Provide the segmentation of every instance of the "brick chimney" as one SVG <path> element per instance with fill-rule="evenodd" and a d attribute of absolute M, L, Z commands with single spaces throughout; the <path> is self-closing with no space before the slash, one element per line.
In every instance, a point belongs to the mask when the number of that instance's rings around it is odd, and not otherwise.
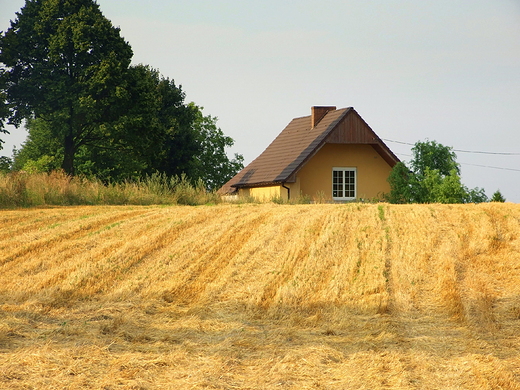
<path fill-rule="evenodd" d="M 310 128 L 314 128 L 319 122 L 327 113 L 329 111 L 336 110 L 336 106 L 314 106 L 312 107 L 311 108 L 311 123 L 312 127 Z"/>

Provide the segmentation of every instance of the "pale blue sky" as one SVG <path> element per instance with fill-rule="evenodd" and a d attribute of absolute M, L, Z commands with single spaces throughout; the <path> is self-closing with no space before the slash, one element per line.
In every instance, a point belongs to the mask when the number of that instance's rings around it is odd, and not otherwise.
<path fill-rule="evenodd" d="M 194 0 L 186 1 L 98 0 L 102 11 L 122 33 L 134 49 L 134 62 L 148 64 L 184 87 L 187 99 L 205 107 L 204 113 L 219 117 L 219 127 L 236 142 L 231 152 L 243 153 L 247 163 L 259 155 L 292 118 L 309 115 L 311 105 L 335 105 L 339 108 L 353 106 L 381 138 L 411 143 L 428 138 L 461 150 L 520 153 L 520 0 L 354 1 L 278 1 Z M 484 187 L 489 196 L 498 188 L 509 201 L 520 202 L 520 157 L 457 152 L 464 183 L 470 187 Z M 21 0 L 0 0 L 0 30 L 5 30 L 25 2 Z M 410 146 L 387 141 L 388 146 L 403 160 L 409 159 Z M 9 155 L 13 144 L 19 145 L 24 139 L 23 132 L 15 130 L 1 153 Z M 509 170 L 482 167 L 478 165 L 513 169 Z"/>

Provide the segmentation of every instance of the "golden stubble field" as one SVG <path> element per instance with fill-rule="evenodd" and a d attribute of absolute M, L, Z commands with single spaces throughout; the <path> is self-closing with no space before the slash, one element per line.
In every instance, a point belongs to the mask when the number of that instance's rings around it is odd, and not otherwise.
<path fill-rule="evenodd" d="M 301 205 L 247 204 L 188 207 L 72 207 L 0 211 L 0 389 L 481 389 L 520 389 L 520 206 L 511 204 L 451 205 Z"/>

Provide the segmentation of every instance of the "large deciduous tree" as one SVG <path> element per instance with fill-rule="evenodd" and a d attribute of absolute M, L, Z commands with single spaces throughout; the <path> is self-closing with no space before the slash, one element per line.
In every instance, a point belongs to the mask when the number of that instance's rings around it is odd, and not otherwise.
<path fill-rule="evenodd" d="M 9 122 L 18 127 L 25 119 L 31 118 L 49 123 L 52 137 L 59 139 L 64 151 L 61 166 L 68 174 L 74 174 L 74 157 L 82 146 L 105 144 L 113 138 L 114 126 L 120 118 L 121 106 L 128 98 L 126 74 L 132 57 L 131 47 L 120 35 L 119 29 L 112 26 L 110 21 L 104 17 L 95 1 L 91 0 L 27 0 L 8 30 L 0 36 L 0 50 L 1 76 L 4 98 L 2 118 L 9 117 Z"/>
<path fill-rule="evenodd" d="M 137 178 L 159 172 L 168 176 L 185 174 L 191 180 L 203 179 L 210 190 L 219 186 L 242 167 L 242 156 L 236 155 L 232 161 L 227 158 L 223 149 L 232 145 L 234 141 L 215 126 L 216 118 L 203 116 L 200 108 L 193 104 L 184 104 L 185 94 L 172 80 L 162 77 L 159 72 L 145 65 L 130 65 L 132 54 L 130 46 L 103 15 L 94 0 L 26 0 L 26 4 L 5 34 L 0 35 L 0 133 L 5 121 L 18 126 L 24 121 L 29 132 L 28 138 L 21 150 L 16 152 L 13 165 L 14 169 L 49 170 L 61 168 L 70 175 L 77 173 L 97 177 L 105 181 L 117 181 Z"/>
<path fill-rule="evenodd" d="M 233 139 L 223 134 L 222 130 L 216 126 L 217 117 L 203 116 L 202 109 L 193 103 L 184 104 L 185 94 L 173 81 L 161 76 L 158 71 L 144 65 L 134 65 L 128 69 L 125 87 L 127 98 L 121 106 L 122 114 L 118 120 L 113 122 L 110 128 L 112 138 L 110 142 L 99 142 L 95 145 L 80 145 L 75 156 L 75 172 L 87 176 L 94 176 L 104 181 L 119 181 L 127 179 L 135 179 L 158 172 L 170 176 L 185 174 L 191 181 L 202 179 L 210 191 L 218 188 L 227 181 L 243 167 L 243 157 L 236 153 L 233 159 L 229 159 L 225 149 L 233 145 Z M 64 148 L 54 136 L 52 124 L 41 119 L 29 119 L 26 123 L 29 135 L 21 150 L 15 152 L 14 169 L 32 170 L 37 169 L 47 171 L 59 168 L 59 161 L 63 160 Z"/>

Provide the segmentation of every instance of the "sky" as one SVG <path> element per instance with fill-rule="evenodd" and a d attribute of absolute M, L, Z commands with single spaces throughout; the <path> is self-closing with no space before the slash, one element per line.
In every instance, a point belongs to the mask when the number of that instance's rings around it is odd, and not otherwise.
<path fill-rule="evenodd" d="M 455 149 L 461 168 L 462 182 L 469 188 L 482 187 L 490 197 L 498 188 L 508 201 L 520 203 L 520 0 L 368 0 L 364 1 L 344 0 L 265 0 L 261 1 L 215 0 L 97 0 L 101 10 L 131 45 L 134 53 L 133 62 L 150 65 L 182 87 L 186 94 L 186 99 L 204 107 L 204 114 L 218 117 L 218 126 L 236 142 L 229 152 L 243 154 L 246 165 L 259 155 L 293 118 L 310 115 L 311 105 L 331 105 L 339 108 L 353 107 L 404 163 L 410 159 L 412 145 L 418 141 L 433 140 Z M 5 31 L 25 0 L 0 0 L 0 30 Z M 23 130 L 13 129 L 11 136 L 1 136 L 6 142 L 0 155 L 10 155 L 14 145 L 19 146 L 27 136 Z"/>

